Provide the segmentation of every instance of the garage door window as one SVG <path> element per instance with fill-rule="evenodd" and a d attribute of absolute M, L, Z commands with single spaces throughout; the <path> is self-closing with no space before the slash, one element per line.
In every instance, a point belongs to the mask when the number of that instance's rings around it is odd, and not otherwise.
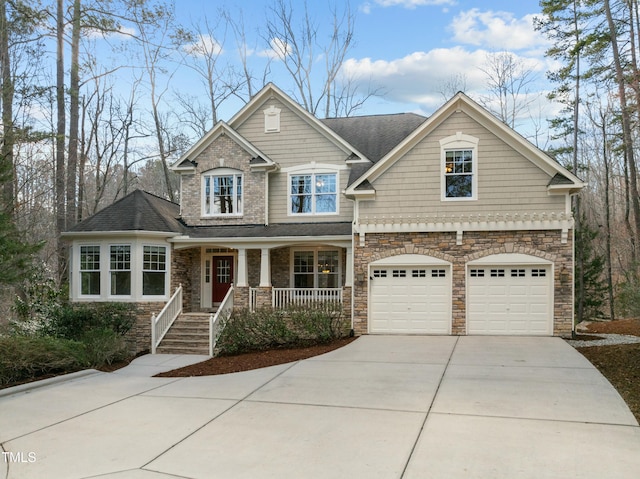
<path fill-rule="evenodd" d="M 445 269 L 432 269 L 431 272 L 431 276 L 434 277 L 445 277 L 446 273 L 445 274 Z"/>
<path fill-rule="evenodd" d="M 532 269 L 531 277 L 546 277 L 546 270 L 544 269 Z"/>
<path fill-rule="evenodd" d="M 525 271 L 524 269 L 511 269 L 511 277 L 524 277 L 526 276 Z"/>
<path fill-rule="evenodd" d="M 483 277 L 485 276 L 485 272 L 484 269 L 471 269 L 470 272 L 470 276 L 473 277 Z"/>
<path fill-rule="evenodd" d="M 491 277 L 504 277 L 505 275 L 505 270 L 503 269 L 491 269 Z"/>

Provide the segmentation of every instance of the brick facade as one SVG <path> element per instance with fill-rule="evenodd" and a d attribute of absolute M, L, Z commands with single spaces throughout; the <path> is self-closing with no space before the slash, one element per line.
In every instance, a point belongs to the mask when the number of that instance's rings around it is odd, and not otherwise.
<path fill-rule="evenodd" d="M 573 246 L 571 233 L 566 244 L 561 243 L 561 231 L 553 231 L 514 231 L 464 232 L 462 245 L 456 245 L 456 233 L 370 233 L 365 235 L 365 247 L 360 247 L 358 234 L 356 236 L 354 252 L 354 329 L 356 334 L 366 334 L 368 330 L 368 264 L 374 261 L 402 254 L 417 254 L 430 256 L 450 262 L 452 266 L 452 334 L 457 335 L 466 335 L 466 282 L 465 267 L 468 262 L 490 255 L 509 253 L 526 254 L 554 262 L 554 316 L 553 333 L 558 336 L 571 336 L 573 320 Z"/>
<path fill-rule="evenodd" d="M 219 217 L 203 218 L 202 213 L 202 174 L 216 168 L 229 168 L 243 172 L 243 196 L 248 199 L 265 198 L 265 172 L 250 171 L 251 155 L 227 136 L 220 136 L 198 156 L 195 174 L 183 174 L 181 181 L 181 214 L 183 221 L 191 226 L 206 226 L 220 224 L 229 225 L 252 224 L 266 224 L 264 201 L 244 201 L 242 216 Z"/>

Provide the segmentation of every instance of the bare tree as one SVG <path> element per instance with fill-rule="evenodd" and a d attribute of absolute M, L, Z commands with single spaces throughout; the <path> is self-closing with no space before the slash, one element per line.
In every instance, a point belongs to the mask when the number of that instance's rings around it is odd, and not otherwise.
<path fill-rule="evenodd" d="M 486 58 L 486 66 L 479 69 L 486 75 L 489 94 L 480 99 L 480 103 L 496 115 L 499 119 L 512 128 L 516 127 L 517 120 L 537 98 L 530 95 L 530 86 L 536 77 L 534 71 L 526 66 L 525 62 L 509 52 L 501 52 L 488 54 Z"/>
<path fill-rule="evenodd" d="M 355 18 L 348 3 L 340 13 L 335 7 L 330 10 L 330 29 L 328 42 L 323 44 L 319 37 L 319 23 L 311 17 L 305 1 L 299 25 L 296 20 L 291 2 L 286 0 L 275 0 L 269 9 L 266 21 L 266 30 L 263 34 L 263 38 L 274 55 L 282 64 L 295 84 L 295 91 L 294 95 L 306 110 L 315 115 L 322 113 L 326 116 L 331 116 L 334 97 L 337 89 L 336 82 L 344 60 L 354 41 L 354 30 Z M 314 68 L 319 58 L 324 59 L 324 69 L 321 74 L 315 73 Z"/>

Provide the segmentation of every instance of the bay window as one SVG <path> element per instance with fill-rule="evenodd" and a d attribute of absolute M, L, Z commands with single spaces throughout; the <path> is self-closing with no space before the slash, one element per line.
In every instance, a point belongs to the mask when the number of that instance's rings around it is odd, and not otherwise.
<path fill-rule="evenodd" d="M 143 253 L 142 295 L 150 295 L 161 296 L 165 295 L 166 261 L 166 247 L 162 246 L 143 246 Z"/>

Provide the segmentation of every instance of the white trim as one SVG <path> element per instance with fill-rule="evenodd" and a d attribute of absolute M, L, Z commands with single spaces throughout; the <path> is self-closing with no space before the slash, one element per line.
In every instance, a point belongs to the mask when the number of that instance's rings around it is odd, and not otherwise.
<path fill-rule="evenodd" d="M 574 227 L 574 220 L 570 214 L 551 212 L 549 213 L 505 213 L 450 216 L 391 217 L 369 218 L 362 218 L 359 223 L 354 225 L 354 231 L 360 235 L 360 245 L 364 246 L 365 235 L 369 233 L 397 233 L 420 232 L 455 232 L 458 236 L 458 242 L 461 242 L 463 231 L 503 231 L 526 230 L 561 230 L 561 243 L 566 244 L 568 240 L 568 231 Z"/>
<path fill-rule="evenodd" d="M 553 262 L 549 260 L 531 255 L 514 253 L 503 253 L 497 254 L 490 255 L 474 260 L 468 262 L 467 266 L 486 265 L 553 265 Z"/>

